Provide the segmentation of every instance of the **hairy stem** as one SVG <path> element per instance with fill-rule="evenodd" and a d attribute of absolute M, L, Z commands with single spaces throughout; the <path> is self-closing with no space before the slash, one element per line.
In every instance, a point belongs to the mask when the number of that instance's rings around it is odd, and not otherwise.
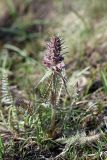
<path fill-rule="evenodd" d="M 51 97 L 51 111 L 52 109 L 51 118 L 51 122 L 49 131 L 49 135 L 52 137 L 53 137 L 54 131 L 56 127 L 56 99 L 57 95 L 56 86 L 56 73 L 54 72 L 52 77 L 53 85 L 52 83 Z"/>

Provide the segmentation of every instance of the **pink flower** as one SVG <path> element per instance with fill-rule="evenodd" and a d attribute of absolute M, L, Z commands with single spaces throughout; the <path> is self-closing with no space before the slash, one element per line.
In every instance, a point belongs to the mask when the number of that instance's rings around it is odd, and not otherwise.
<path fill-rule="evenodd" d="M 48 42 L 47 47 L 47 53 L 44 57 L 43 62 L 44 60 L 44 65 L 48 68 L 49 68 L 53 69 L 57 71 L 61 71 L 64 67 L 65 66 L 64 63 L 62 63 L 64 59 L 64 58 L 61 54 L 61 52 L 60 54 L 62 48 L 61 45 L 61 41 L 59 37 L 56 36 L 54 37 L 49 41 L 51 42 Z"/>

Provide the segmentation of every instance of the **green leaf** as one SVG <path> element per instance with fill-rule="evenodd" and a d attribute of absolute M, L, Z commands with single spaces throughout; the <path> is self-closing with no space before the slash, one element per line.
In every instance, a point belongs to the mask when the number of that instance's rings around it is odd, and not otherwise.
<path fill-rule="evenodd" d="M 104 89 L 104 90 L 107 95 L 107 78 L 104 72 L 102 70 L 101 72 L 101 77 Z"/>
<path fill-rule="evenodd" d="M 35 88 L 35 89 L 48 78 L 52 75 L 52 71 L 51 70 L 47 70 L 47 72 L 45 74 L 38 83 Z"/>

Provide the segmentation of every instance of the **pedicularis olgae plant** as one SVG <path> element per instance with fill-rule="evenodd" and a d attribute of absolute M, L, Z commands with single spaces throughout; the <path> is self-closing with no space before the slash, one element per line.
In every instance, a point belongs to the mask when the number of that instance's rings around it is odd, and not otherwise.
<path fill-rule="evenodd" d="M 44 64 L 49 71 L 51 72 L 49 80 L 48 94 L 48 98 L 51 108 L 51 122 L 50 127 L 48 131 L 48 133 L 49 137 L 56 138 L 59 133 L 60 132 L 61 132 L 62 127 L 59 129 L 57 126 L 57 121 L 62 118 L 61 111 L 63 108 L 63 103 L 61 103 L 61 98 L 64 88 L 65 88 L 67 92 L 67 89 L 66 84 L 65 71 L 65 67 L 63 54 L 61 54 L 62 50 L 62 43 L 60 38 L 56 36 L 55 36 L 51 38 L 51 39 L 47 44 L 47 50 L 43 60 Z M 58 117 L 59 115 L 59 119 Z"/>

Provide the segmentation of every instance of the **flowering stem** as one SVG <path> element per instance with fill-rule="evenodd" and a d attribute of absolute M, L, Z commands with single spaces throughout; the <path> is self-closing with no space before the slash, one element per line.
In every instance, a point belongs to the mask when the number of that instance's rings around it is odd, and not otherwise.
<path fill-rule="evenodd" d="M 57 102 L 59 101 L 61 93 L 62 87 L 63 89 L 62 83 L 62 81 L 64 85 L 67 92 L 67 90 L 66 83 L 64 78 L 62 74 L 61 74 L 64 68 L 65 68 L 64 59 L 63 55 L 61 53 L 62 49 L 62 45 L 61 40 L 58 36 L 55 36 L 48 42 L 47 47 L 47 51 L 44 57 L 43 61 L 45 66 L 52 71 L 52 81 L 50 93 L 51 112 L 51 121 L 50 128 L 48 134 L 49 136 L 53 138 L 55 137 L 56 127 L 56 114 Z M 61 88 L 59 88 L 58 84 L 60 83 L 61 81 Z M 59 76 L 61 80 L 58 79 Z"/>

